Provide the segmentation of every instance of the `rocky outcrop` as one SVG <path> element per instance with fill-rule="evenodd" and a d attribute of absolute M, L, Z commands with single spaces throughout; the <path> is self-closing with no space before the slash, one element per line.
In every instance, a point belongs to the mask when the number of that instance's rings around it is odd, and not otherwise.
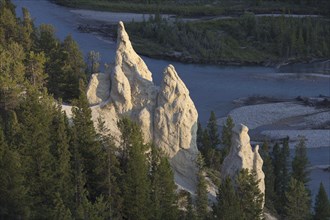
<path fill-rule="evenodd" d="M 197 152 L 196 142 L 197 120 L 198 114 L 193 102 L 189 96 L 189 92 L 172 65 L 169 65 L 164 71 L 161 86 L 157 87 L 152 80 L 152 75 L 145 63 L 136 53 L 133 48 L 122 22 L 119 22 L 118 29 L 117 47 L 115 64 L 110 75 L 111 80 L 103 79 L 100 74 L 92 76 L 87 95 L 90 103 L 92 106 L 93 120 L 97 123 L 97 118 L 101 117 L 114 136 L 120 137 L 120 132 L 116 123 L 120 117 L 125 116 L 130 118 L 138 123 L 141 127 L 145 142 L 152 142 L 163 150 L 170 158 L 170 162 L 174 170 L 176 183 L 187 190 L 194 192 L 196 184 L 196 175 L 197 169 L 195 162 Z M 109 86 L 108 90 L 104 92 L 105 85 Z M 107 95 L 108 99 L 104 100 Z"/>
<path fill-rule="evenodd" d="M 110 95 L 110 75 L 105 73 L 96 73 L 91 76 L 87 90 L 87 94 L 88 100 L 90 105 L 96 105 L 108 100 L 108 99 Z"/>
<path fill-rule="evenodd" d="M 241 124 L 234 127 L 233 130 L 232 141 L 232 145 L 230 151 L 228 155 L 224 160 L 222 167 L 221 173 L 223 177 L 229 176 L 234 179 L 240 170 L 245 169 L 252 170 L 256 172 L 258 180 L 260 180 L 259 184 L 259 188 L 262 193 L 265 193 L 265 187 L 264 178 L 265 176 L 262 170 L 263 161 L 258 151 L 260 147 L 257 145 L 253 150 L 250 144 L 250 138 L 248 134 L 248 128 Z"/>

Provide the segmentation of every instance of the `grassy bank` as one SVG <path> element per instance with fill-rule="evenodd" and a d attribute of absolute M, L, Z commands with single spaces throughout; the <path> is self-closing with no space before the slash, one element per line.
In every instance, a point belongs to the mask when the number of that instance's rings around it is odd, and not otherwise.
<path fill-rule="evenodd" d="M 55 2 L 62 5 L 71 7 L 107 11 L 145 13 L 161 13 L 174 14 L 182 16 L 206 16 L 229 15 L 239 15 L 247 11 L 249 11 L 257 14 L 264 13 L 281 13 L 304 14 L 314 14 L 329 15 L 330 11 L 330 3 L 326 0 L 316 0 L 312 1 L 304 0 L 280 1 L 264 0 L 232 0 L 212 1 L 208 0 L 196 1 L 190 1 L 184 0 L 180 1 L 166 0 L 161 1 L 139 0 L 135 1 L 129 0 L 120 1 L 98 0 L 52 0 Z"/>
<path fill-rule="evenodd" d="M 139 53 L 147 56 L 177 60 L 190 63 L 236 64 L 257 64 L 270 65 L 285 62 L 295 62 L 321 58 L 330 58 L 330 23 L 326 19 L 304 18 L 266 17 L 256 17 L 251 13 L 246 13 L 238 19 L 232 19 L 208 21 L 186 22 L 170 22 L 165 20 L 160 17 L 153 18 L 141 23 L 133 23 L 125 24 L 136 49 Z"/>

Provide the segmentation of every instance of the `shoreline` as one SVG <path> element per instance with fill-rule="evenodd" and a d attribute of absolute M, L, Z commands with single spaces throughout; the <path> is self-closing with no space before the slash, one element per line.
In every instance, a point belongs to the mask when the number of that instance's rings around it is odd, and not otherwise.
<path fill-rule="evenodd" d="M 149 42 L 149 41 L 142 39 L 134 39 L 132 36 L 132 43 L 138 54 L 151 58 L 167 60 L 180 62 L 186 64 L 203 64 L 214 65 L 237 66 L 255 66 L 272 67 L 278 69 L 289 65 L 296 64 L 311 64 L 321 62 L 329 62 L 330 58 L 325 58 L 323 57 L 319 58 L 311 57 L 310 59 L 302 58 L 291 58 L 285 59 L 263 60 L 259 62 L 255 61 L 249 61 L 230 59 L 232 58 L 224 59 L 220 59 L 215 62 L 211 62 L 189 56 L 184 55 L 182 52 L 174 51 L 159 52 L 160 51 L 155 49 L 150 51 L 145 51 L 145 44 Z M 81 17 L 85 24 L 77 24 L 77 30 L 82 33 L 89 33 L 98 35 L 106 41 L 116 42 L 116 37 L 117 23 L 113 23 L 104 21 L 90 17 Z M 163 47 L 157 44 L 153 47 Z M 153 51 L 159 51 L 155 54 Z M 322 74 L 320 73 L 314 73 L 317 74 Z M 329 75 L 325 73 L 324 75 Z M 330 69 L 329 72 L 330 75 Z"/>

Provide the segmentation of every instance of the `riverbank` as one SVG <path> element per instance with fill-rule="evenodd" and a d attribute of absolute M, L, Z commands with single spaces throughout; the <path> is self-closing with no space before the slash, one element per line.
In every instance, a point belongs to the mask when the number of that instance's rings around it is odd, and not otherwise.
<path fill-rule="evenodd" d="M 239 17 L 224 17 L 208 20 L 201 19 L 193 20 L 178 18 L 171 14 L 160 15 L 121 13 L 135 49 L 139 54 L 153 58 L 167 60 L 178 61 L 184 63 L 209 64 L 232 65 L 240 66 L 245 65 L 257 65 L 278 67 L 294 63 L 308 63 L 330 59 L 330 45 L 326 39 L 329 33 L 324 30 L 330 25 L 328 20 L 314 15 L 310 16 L 272 16 L 268 15 L 258 16 L 249 13 Z M 106 40 L 115 41 L 117 25 L 114 21 L 119 13 L 105 12 L 98 12 L 87 10 L 70 10 L 83 20 L 76 26 L 80 32 L 97 34 Z M 301 29 L 307 30 L 305 34 L 299 33 Z M 322 45 L 317 43 L 322 41 Z"/>
<path fill-rule="evenodd" d="M 206 0 L 202 1 L 189 1 L 185 0 L 181 1 L 172 1 L 166 0 L 161 2 L 132 1 L 128 0 L 120 1 L 106 1 L 80 0 L 76 1 L 56 0 L 51 1 L 60 5 L 73 8 L 98 10 L 99 11 L 123 12 L 144 13 L 150 13 L 173 14 L 186 17 L 193 17 L 214 16 L 223 15 L 227 16 L 234 15 L 240 15 L 247 11 L 257 14 L 274 14 L 278 13 L 305 14 L 309 14 L 328 15 L 328 11 L 330 7 L 330 3 L 325 0 L 312 4 L 301 4 L 289 3 L 278 1 L 261 1 L 258 3 L 253 3 L 253 1 L 237 1 L 233 0 L 211 1 Z"/>

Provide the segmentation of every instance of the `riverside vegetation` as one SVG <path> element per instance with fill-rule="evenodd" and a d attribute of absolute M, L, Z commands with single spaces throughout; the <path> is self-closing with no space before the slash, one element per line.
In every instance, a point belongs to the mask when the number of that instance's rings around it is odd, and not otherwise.
<path fill-rule="evenodd" d="M 328 15 L 330 11 L 330 3 L 326 1 L 296 1 L 221 1 L 221 3 L 199 2 L 183 2 L 164 1 L 160 3 L 132 1 L 121 2 L 105 1 L 73 1 L 58 0 L 57 2 L 65 5 L 98 9 L 100 8 L 112 10 L 141 12 L 147 12 L 155 15 L 142 22 L 133 22 L 125 25 L 129 34 L 138 53 L 151 57 L 174 60 L 190 63 L 224 64 L 243 65 L 251 64 L 272 65 L 294 62 L 307 62 L 319 59 L 330 59 L 330 27 L 329 20 L 325 17 L 307 17 L 313 12 L 317 15 Z M 162 18 L 161 13 L 172 13 L 178 16 L 176 20 L 171 19 L 167 20 Z M 195 15 L 195 20 L 186 20 L 180 16 Z M 301 17 L 290 16 L 291 12 L 306 15 Z M 268 16 L 258 16 L 258 13 L 268 13 Z M 284 16 L 269 16 L 274 13 Z M 107 33 L 117 28 L 108 28 Z M 100 31 L 98 27 L 91 31 Z M 125 4 L 135 9 L 126 8 Z M 171 7 L 173 11 L 166 9 Z M 110 33 L 106 35 L 116 36 Z M 220 17 L 224 15 L 228 17 Z"/>
<path fill-rule="evenodd" d="M 128 32 L 132 36 L 133 42 L 138 52 L 153 57 L 163 57 L 188 62 L 196 63 L 231 64 L 271 64 L 285 62 L 309 61 L 313 59 L 330 57 L 330 23 L 326 19 L 306 17 L 307 18 L 299 18 L 279 16 L 280 17 L 257 17 L 252 13 L 245 13 L 238 18 L 223 19 L 206 21 L 183 22 L 179 20 L 172 22 L 162 19 L 160 15 L 152 17 L 148 20 L 140 23 L 134 22 L 127 25 Z"/>
<path fill-rule="evenodd" d="M 123 117 L 118 123 L 122 135 L 116 138 L 120 140 L 120 148 L 115 147 L 112 136 L 105 127 L 102 118 L 99 118 L 97 132 L 91 119 L 91 112 L 86 95 L 85 86 L 90 70 L 85 71 L 96 66 L 86 64 L 77 44 L 69 35 L 63 42 L 55 38 L 53 26 L 47 25 L 35 26 L 28 11 L 23 9 L 23 18 L 16 18 L 15 7 L 9 0 L 0 0 L 0 192 L 0 219 L 168 219 L 260 219 L 260 204 L 254 200 L 260 197 L 254 176 L 243 169 L 237 180 L 227 180 L 219 183 L 218 201 L 210 211 L 207 202 L 205 173 L 215 173 L 219 170 L 210 150 L 217 151 L 220 144 L 226 148 L 217 153 L 220 162 L 230 147 L 230 130 L 232 123 L 229 118 L 220 142 L 213 114 L 205 131 L 198 133 L 204 133 L 202 142 L 199 136 L 200 147 L 206 162 L 205 166 L 201 155 L 198 161 L 200 168 L 198 179 L 197 198 L 192 199 L 189 193 L 183 192 L 177 193 L 172 171 L 167 158 L 156 146 L 144 143 L 140 128 L 133 122 Z M 276 200 L 280 204 L 285 204 L 283 212 L 275 204 L 275 210 L 288 217 L 304 218 L 310 215 L 310 201 L 305 185 L 308 178 L 306 171 L 305 148 L 303 142 L 297 148 L 293 164 L 292 180 L 287 184 L 288 171 L 286 165 L 288 157 L 286 145 L 275 145 L 270 158 L 266 151 L 264 159 L 269 158 L 267 169 L 274 169 L 275 186 L 271 185 L 272 176 L 266 176 L 269 194 L 266 186 L 266 202 L 273 189 L 280 193 Z M 316 200 L 314 219 L 325 219 L 329 217 L 329 201 L 322 184 Z M 71 121 L 61 109 L 61 100 L 73 104 Z"/>
<path fill-rule="evenodd" d="M 329 15 L 330 7 L 329 1 L 325 0 L 224 0 L 220 1 L 202 0 L 157 0 L 153 1 L 149 0 L 100 0 L 96 1 L 90 0 L 54 0 L 56 3 L 67 6 L 77 8 L 83 8 L 106 11 L 132 12 L 139 13 L 162 13 L 173 14 L 181 16 L 197 17 L 202 16 L 231 15 L 243 14 L 246 10 L 256 13 L 277 13 L 288 12 L 296 14 L 314 14 Z"/>

